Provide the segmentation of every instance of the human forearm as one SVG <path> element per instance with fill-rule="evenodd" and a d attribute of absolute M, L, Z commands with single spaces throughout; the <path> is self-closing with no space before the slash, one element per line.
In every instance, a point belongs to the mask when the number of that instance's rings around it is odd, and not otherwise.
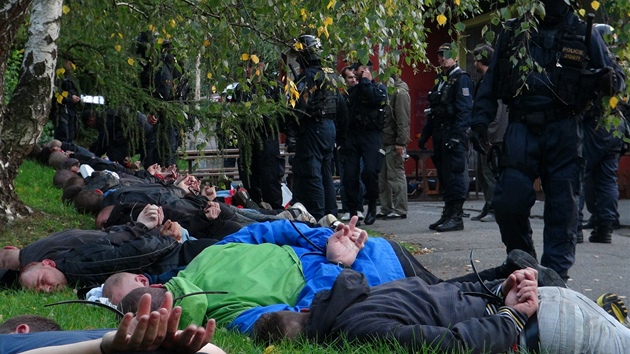
<path fill-rule="evenodd" d="M 64 345 L 48 347 L 44 347 L 23 352 L 25 354 L 82 354 L 101 354 L 100 343 L 101 345 L 101 339 L 93 340 Z"/>

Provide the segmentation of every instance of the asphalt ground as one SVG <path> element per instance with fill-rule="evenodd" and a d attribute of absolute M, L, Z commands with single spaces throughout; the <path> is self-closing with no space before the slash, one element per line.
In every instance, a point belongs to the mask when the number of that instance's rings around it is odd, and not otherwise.
<path fill-rule="evenodd" d="M 506 258 L 505 248 L 501 240 L 497 224 L 493 222 L 471 221 L 469 217 L 464 219 L 464 230 L 442 233 L 430 230 L 428 225 L 439 219 L 443 204 L 439 197 L 426 197 L 433 199 L 425 200 L 410 199 L 407 219 L 385 220 L 379 219 L 372 225 L 361 227 L 379 232 L 394 240 L 416 245 L 420 252 L 415 256 L 421 263 L 440 278 L 445 279 L 466 274 L 473 271 L 470 265 L 470 251 L 474 250 L 473 261 L 478 271 L 500 265 Z M 630 296 L 630 200 L 623 199 L 619 201 L 619 208 L 621 228 L 614 230 L 611 244 L 589 243 L 588 238 L 591 230 L 584 230 L 585 242 L 577 245 L 575 263 L 569 272 L 568 286 L 594 300 L 604 293 L 613 292 L 626 299 Z M 542 233 L 544 222 L 542 218 L 544 201 L 537 201 L 532 210 L 530 219 L 536 250 L 539 260 L 542 253 Z M 484 203 L 483 196 L 473 197 L 464 203 L 464 212 L 474 216 L 480 212 Z M 585 220 L 589 218 L 589 213 L 585 211 Z"/>

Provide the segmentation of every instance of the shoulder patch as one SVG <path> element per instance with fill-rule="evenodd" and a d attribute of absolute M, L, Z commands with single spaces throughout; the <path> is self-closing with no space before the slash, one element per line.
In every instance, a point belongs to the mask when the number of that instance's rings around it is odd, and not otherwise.
<path fill-rule="evenodd" d="M 468 97 L 466 96 L 470 96 L 470 91 L 468 87 L 464 87 L 463 89 L 462 87 L 462 95 Z"/>

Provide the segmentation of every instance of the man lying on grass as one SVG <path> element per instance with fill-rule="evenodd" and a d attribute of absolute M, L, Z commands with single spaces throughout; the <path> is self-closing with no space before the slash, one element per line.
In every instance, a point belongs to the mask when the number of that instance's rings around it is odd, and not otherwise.
<path fill-rule="evenodd" d="M 254 323 L 262 313 L 286 310 L 298 312 L 309 307 L 316 292 L 329 289 L 344 268 L 351 268 L 364 274 L 369 284 L 373 286 L 404 277 L 419 277 L 432 284 L 442 282 L 427 270 L 399 244 L 380 238 L 367 239 L 367 234 L 355 226 L 358 218 L 353 216 L 348 225 L 339 224 L 334 232 L 325 228 L 310 229 L 304 225 L 278 222 L 252 225 L 208 248 L 199 255 L 183 270 L 162 285 L 151 284 L 151 277 L 129 273 L 113 276 L 107 281 L 102 292 L 115 303 L 125 295 L 129 293 L 119 304 L 126 311 L 135 309 L 135 298 L 146 292 L 156 297 L 168 290 L 179 296 L 196 292 L 207 291 L 228 293 L 189 296 L 178 302 L 183 309 L 182 323 L 203 324 L 207 318 L 215 318 L 219 324 L 250 335 Z M 492 279 L 505 277 L 513 271 L 530 265 L 534 267 L 538 265 L 532 257 L 515 252 L 505 265 L 479 273 Z M 471 274 L 456 280 L 466 279 L 476 282 L 477 274 Z M 556 274 L 550 281 L 565 285 Z"/>

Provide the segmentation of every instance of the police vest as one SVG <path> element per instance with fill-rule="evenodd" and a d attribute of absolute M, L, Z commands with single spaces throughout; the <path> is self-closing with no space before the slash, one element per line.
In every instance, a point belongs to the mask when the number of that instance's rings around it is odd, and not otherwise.
<path fill-rule="evenodd" d="M 436 123 L 453 123 L 456 118 L 455 102 L 457 97 L 458 82 L 462 75 L 470 75 L 457 66 L 452 73 L 451 72 L 444 82 L 443 80 L 435 86 L 433 90 L 429 92 L 429 105 L 431 109 L 431 115 Z"/>
<path fill-rule="evenodd" d="M 501 99 L 507 104 L 511 104 L 516 96 L 544 96 L 553 99 L 553 107 L 540 107 L 544 109 L 554 108 L 582 110 L 594 96 L 593 86 L 594 82 L 589 78 L 593 76 L 586 68 L 588 61 L 588 48 L 585 42 L 586 24 L 575 17 L 564 20 L 565 23 L 549 29 L 543 28 L 531 32 L 528 41 L 523 34 L 515 35 L 514 29 L 520 27 L 520 22 L 514 19 L 506 24 L 507 31 L 501 41 L 494 79 L 493 86 Z M 531 56 L 523 55 L 525 47 Z"/>
<path fill-rule="evenodd" d="M 334 119 L 337 111 L 337 104 L 338 94 L 336 89 L 329 79 L 325 71 L 318 69 L 307 68 L 306 73 L 298 83 L 298 91 L 300 92 L 299 105 L 298 109 L 301 111 L 300 120 L 307 120 L 320 121 L 324 119 Z"/>

